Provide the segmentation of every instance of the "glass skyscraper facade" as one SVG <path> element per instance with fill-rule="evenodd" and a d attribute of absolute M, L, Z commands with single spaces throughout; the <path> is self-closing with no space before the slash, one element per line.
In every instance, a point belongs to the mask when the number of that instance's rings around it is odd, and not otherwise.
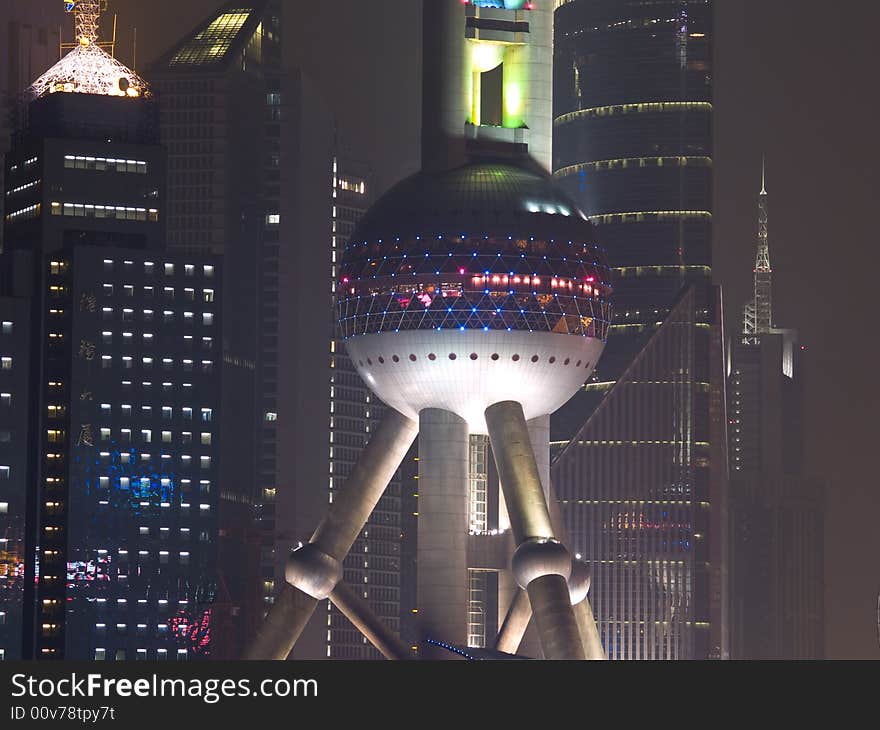
<path fill-rule="evenodd" d="M 609 0 L 558 0 L 555 16 L 553 169 L 555 178 L 589 216 L 609 257 L 615 285 L 615 312 L 608 345 L 591 380 L 552 420 L 554 442 L 561 448 L 583 429 L 600 431 L 586 450 L 574 442 L 554 465 L 554 478 L 563 503 L 600 505 L 594 512 L 564 510 L 577 550 L 594 565 L 594 604 L 609 658 L 702 658 L 726 656 L 725 551 L 726 436 L 720 292 L 712 285 L 712 0 L 662 0 L 650 3 Z M 661 330 L 690 330 L 662 340 L 675 342 L 661 365 L 647 366 L 645 350 Z M 644 435 L 641 422 L 650 422 L 675 401 L 675 435 Z M 627 464 L 642 463 L 657 448 L 671 448 L 664 462 L 674 467 L 675 476 L 656 469 L 631 474 Z M 669 550 L 679 551 L 683 573 L 658 580 L 656 564 L 669 559 Z M 639 360 L 638 377 L 623 388 L 619 381 Z M 605 452 L 601 477 L 585 466 L 600 458 L 596 451 Z M 686 394 L 684 400 L 656 392 L 665 389 Z M 675 606 L 675 621 L 663 606 Z M 581 461 L 580 472 L 570 461 Z"/>

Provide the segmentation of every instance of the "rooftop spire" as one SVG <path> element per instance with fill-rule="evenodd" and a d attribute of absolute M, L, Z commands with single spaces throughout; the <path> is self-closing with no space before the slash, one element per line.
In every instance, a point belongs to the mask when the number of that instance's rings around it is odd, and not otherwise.
<path fill-rule="evenodd" d="M 100 19 L 102 11 L 106 6 L 106 2 L 99 0 L 79 0 L 73 1 L 69 0 L 65 3 L 67 11 L 74 13 L 76 42 L 81 45 L 89 45 L 97 43 L 99 35 Z"/>
<path fill-rule="evenodd" d="M 769 248 L 769 219 L 768 196 L 766 189 L 766 164 L 762 157 L 762 183 L 758 206 L 759 210 L 758 223 L 758 242 L 754 275 L 754 299 L 745 307 L 744 328 L 744 335 L 751 336 L 769 333 L 772 329 L 772 269 Z"/>
<path fill-rule="evenodd" d="M 34 82 L 25 92 L 27 99 L 31 100 L 53 93 L 76 93 L 135 98 L 150 96 L 151 92 L 145 81 L 133 71 L 122 64 L 105 51 L 99 42 L 99 27 L 101 14 L 106 7 L 106 0 L 68 0 L 65 4 L 67 11 L 74 15 L 75 41 L 70 52 Z"/>
<path fill-rule="evenodd" d="M 765 182 L 766 178 L 765 173 L 766 169 L 765 162 L 765 157 L 766 156 L 762 155 L 762 183 L 760 195 L 767 195 Z"/>

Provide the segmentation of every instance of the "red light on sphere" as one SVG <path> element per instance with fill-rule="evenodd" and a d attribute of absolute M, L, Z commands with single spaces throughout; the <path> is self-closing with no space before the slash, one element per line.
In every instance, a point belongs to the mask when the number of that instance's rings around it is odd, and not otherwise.
<path fill-rule="evenodd" d="M 460 275 L 464 275 L 466 274 L 466 270 L 464 267 L 460 267 L 458 271 Z"/>
<path fill-rule="evenodd" d="M 347 277 L 343 277 L 342 282 L 344 284 L 348 284 L 350 280 L 349 281 L 349 277 L 345 276 Z"/>

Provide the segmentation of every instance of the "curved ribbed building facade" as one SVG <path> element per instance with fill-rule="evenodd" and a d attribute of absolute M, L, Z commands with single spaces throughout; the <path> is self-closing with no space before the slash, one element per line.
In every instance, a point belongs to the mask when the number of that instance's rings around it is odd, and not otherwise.
<path fill-rule="evenodd" d="M 571 0 L 559 3 L 555 21 L 553 170 L 558 181 L 598 227 L 601 241 L 609 252 L 616 283 L 616 327 L 598 375 L 603 381 L 616 379 L 645 342 L 650 328 L 665 316 L 683 284 L 692 280 L 703 293 L 710 291 L 712 254 L 712 3 L 708 0 L 660 0 L 648 3 L 629 0 Z M 704 293 L 701 309 L 709 309 Z"/>
<path fill-rule="evenodd" d="M 720 596 L 724 594 L 726 457 L 720 293 L 712 284 L 712 0 L 556 0 L 554 47 L 554 124 L 553 167 L 555 180 L 595 224 L 600 244 L 607 250 L 615 291 L 614 317 L 607 347 L 591 382 L 553 418 L 553 438 L 563 449 L 554 463 L 553 478 L 574 545 L 593 566 L 596 617 L 609 659 L 662 659 L 721 657 L 726 656 L 726 621 Z"/>

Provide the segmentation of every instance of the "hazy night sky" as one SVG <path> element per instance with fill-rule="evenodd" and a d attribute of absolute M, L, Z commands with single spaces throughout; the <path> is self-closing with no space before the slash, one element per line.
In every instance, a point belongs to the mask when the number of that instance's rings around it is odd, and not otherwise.
<path fill-rule="evenodd" d="M 808 351 L 808 466 L 827 481 L 826 600 L 827 646 L 829 658 L 878 658 L 876 602 L 880 576 L 877 564 L 880 553 L 880 482 L 872 468 L 878 388 L 874 371 L 880 355 L 874 320 L 878 308 L 869 295 L 877 285 L 876 194 L 880 156 L 875 130 L 878 107 L 875 36 L 880 20 L 880 6 L 853 0 L 832 5 L 814 0 L 716 0 L 716 213 L 715 278 L 724 285 L 729 324 L 740 327 L 740 308 L 749 292 L 757 229 L 756 205 L 762 151 L 767 155 L 776 325 L 798 328 Z M 417 169 L 419 157 L 421 3 L 416 0 L 325 0 L 309 3 L 286 0 L 286 54 L 319 81 L 350 148 L 373 168 L 378 190 Z M 138 65 L 140 70 L 222 2 L 218 0 L 111 0 L 112 8 L 119 14 L 120 42 L 116 54 L 124 61 L 131 61 L 131 26 L 138 28 Z"/>

